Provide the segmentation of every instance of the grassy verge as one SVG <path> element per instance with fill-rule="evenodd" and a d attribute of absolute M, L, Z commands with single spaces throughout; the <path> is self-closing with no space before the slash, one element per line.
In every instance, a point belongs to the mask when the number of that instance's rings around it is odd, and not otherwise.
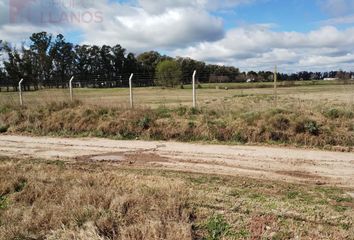
<path fill-rule="evenodd" d="M 261 108 L 262 102 L 267 101 L 268 96 L 242 96 L 236 95 L 235 99 L 241 103 L 236 109 L 215 108 L 217 107 L 195 109 L 182 106 L 169 108 L 162 106 L 156 109 L 143 108 L 132 110 L 124 108 L 87 106 L 78 102 L 70 103 L 63 102 L 22 108 L 7 105 L 0 107 L 0 132 L 21 133 L 27 133 L 39 135 L 82 136 L 107 137 L 121 139 L 166 140 L 189 141 L 199 141 L 241 144 L 281 144 L 329 149 L 337 149 L 345 151 L 351 151 L 354 145 L 354 109 L 345 105 L 328 106 L 319 104 L 314 106 L 289 104 L 281 108 Z"/>
<path fill-rule="evenodd" d="M 354 213 L 354 201 L 345 194 L 345 190 L 320 186 L 307 186 L 293 184 L 261 181 L 244 178 L 171 172 L 167 171 L 125 168 L 118 165 L 39 160 L 41 159 L 21 160 L 0 157 L 0 233 L 0 239 L 158 239 L 301 239 L 349 239 L 354 233 L 353 221 Z"/>

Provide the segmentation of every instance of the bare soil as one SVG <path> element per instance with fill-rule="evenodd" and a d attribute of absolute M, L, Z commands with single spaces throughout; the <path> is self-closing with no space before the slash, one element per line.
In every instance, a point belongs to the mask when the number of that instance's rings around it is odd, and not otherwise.
<path fill-rule="evenodd" d="M 244 146 L 235 146 L 195 144 L 168 142 L 121 141 L 92 138 L 82 138 L 78 139 L 5 135 L 0 135 L 0 155 L 19 158 L 28 157 L 34 157 L 53 160 L 60 159 L 80 161 L 90 161 L 138 167 L 164 169 L 188 172 L 250 177 L 254 178 L 290 182 L 337 186 L 354 189 L 354 153 L 336 152 L 274 147 Z"/>

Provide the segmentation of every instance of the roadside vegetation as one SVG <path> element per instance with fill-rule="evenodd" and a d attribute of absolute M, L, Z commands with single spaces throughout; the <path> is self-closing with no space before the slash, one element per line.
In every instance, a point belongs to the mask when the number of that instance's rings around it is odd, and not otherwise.
<path fill-rule="evenodd" d="M 15 159 L 0 157 L 0 240 L 23 239 L 150 239 L 308 239 L 350 239 L 354 234 L 353 220 L 354 212 L 354 200 L 346 194 L 346 190 L 332 187 L 303 185 L 256 180 L 245 178 L 172 172 L 149 169 L 141 169 L 110 163 L 105 164 L 90 162 L 31 159 Z"/>
<path fill-rule="evenodd" d="M 132 110 L 125 106 L 113 107 L 107 107 L 84 103 L 77 101 L 73 103 L 64 102 L 37 104 L 29 105 L 21 108 L 12 104 L 5 104 L 0 107 L 0 133 L 24 133 L 36 135 L 43 135 L 104 137 L 116 139 L 127 139 L 193 141 L 240 144 L 279 144 L 346 151 L 352 151 L 354 144 L 354 109 L 352 104 L 327 100 L 303 100 L 294 98 L 290 95 L 286 97 L 280 96 L 277 107 L 275 107 L 272 95 L 252 94 L 239 94 L 220 98 L 207 97 L 202 106 L 198 108 L 191 108 L 181 105 L 159 105 L 155 108 L 145 107 L 138 107 Z"/>

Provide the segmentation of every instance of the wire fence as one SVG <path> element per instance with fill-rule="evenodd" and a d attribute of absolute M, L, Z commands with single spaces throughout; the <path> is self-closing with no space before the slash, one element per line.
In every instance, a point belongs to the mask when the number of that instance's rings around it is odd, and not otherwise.
<path fill-rule="evenodd" d="M 271 78 L 266 82 L 257 82 L 250 79 L 246 82 L 236 74 L 220 74 L 203 71 L 197 71 L 193 79 L 193 71 L 176 74 L 169 74 L 161 77 L 169 80 L 176 79 L 175 85 L 166 87 L 160 86 L 161 80 L 156 75 L 149 73 L 119 74 L 110 76 L 106 75 L 93 75 L 55 76 L 46 81 L 41 82 L 33 79 L 24 78 L 21 86 L 22 94 L 22 104 L 34 106 L 52 102 L 73 101 L 78 100 L 86 104 L 105 106 L 140 107 L 179 106 L 222 108 L 242 107 L 241 105 L 252 101 L 256 104 L 252 107 L 262 107 L 267 108 L 284 106 L 288 103 L 303 104 L 311 104 L 311 102 L 322 101 L 341 104 L 345 103 L 352 108 L 354 101 L 354 81 L 331 82 L 327 81 L 304 81 L 300 82 L 290 81 L 278 81 L 275 85 Z M 4 78 L 0 82 L 0 104 L 21 104 L 19 86 L 19 80 Z M 73 76 L 72 87 L 70 91 L 70 80 Z M 132 75 L 131 83 L 128 81 Z"/>

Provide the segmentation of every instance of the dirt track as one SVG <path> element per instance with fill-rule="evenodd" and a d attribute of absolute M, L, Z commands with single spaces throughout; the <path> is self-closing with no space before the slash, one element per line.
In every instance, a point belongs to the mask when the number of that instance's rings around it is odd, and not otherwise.
<path fill-rule="evenodd" d="M 246 176 L 255 178 L 296 182 L 332 185 L 354 188 L 354 153 L 347 153 L 281 148 L 241 146 L 201 145 L 169 142 L 118 141 L 92 138 L 75 139 L 40 137 L 32 137 L 0 135 L 0 155 L 20 157 L 35 157 L 49 159 L 63 159 L 83 161 L 113 162 L 119 164 L 125 164 L 129 166 L 150 167 L 193 172 Z"/>

